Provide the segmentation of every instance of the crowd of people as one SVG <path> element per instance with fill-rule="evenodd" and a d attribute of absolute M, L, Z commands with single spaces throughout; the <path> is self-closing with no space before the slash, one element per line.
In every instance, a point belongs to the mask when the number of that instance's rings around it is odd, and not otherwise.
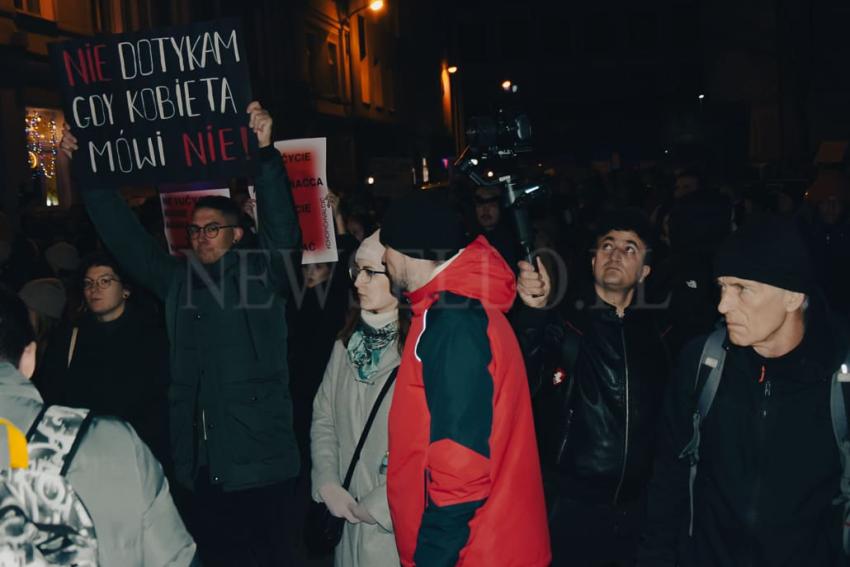
<path fill-rule="evenodd" d="M 820 172 L 805 196 L 762 190 L 736 191 L 717 186 L 693 163 L 648 187 L 613 175 L 604 183 L 559 183 L 544 202 L 530 205 L 537 252 L 525 260 L 498 186 L 414 192 L 389 202 L 331 195 L 340 260 L 300 267 L 300 230 L 283 162 L 272 144 L 272 117 L 256 102 L 245 114 L 258 142 L 255 209 L 224 197 L 202 197 L 193 212 L 186 258 L 170 257 L 159 233 L 112 187 L 78 187 L 88 220 L 51 239 L 26 222 L 21 233 L 0 222 L 0 470 L 0 557 L 24 549 L 26 542 L 9 534 L 29 533 L 29 557 L 76 553 L 77 565 L 296 565 L 331 557 L 336 567 L 429 566 L 558 566 L 847 565 L 850 561 L 850 446 L 845 383 L 850 383 L 850 343 L 845 329 L 850 303 L 842 282 L 850 264 L 849 179 L 838 170 Z M 87 511 L 71 519 L 56 511 L 53 524 L 68 523 L 60 538 L 37 535 L 51 530 L 15 498 L 14 482 L 30 482 L 23 470 L 50 471 L 49 460 Z M 67 167 L 77 148 L 73 132 L 65 129 L 59 167 Z M 29 465 L 14 453 L 15 438 L 29 441 Z M 52 436 L 55 456 L 39 453 Z"/>

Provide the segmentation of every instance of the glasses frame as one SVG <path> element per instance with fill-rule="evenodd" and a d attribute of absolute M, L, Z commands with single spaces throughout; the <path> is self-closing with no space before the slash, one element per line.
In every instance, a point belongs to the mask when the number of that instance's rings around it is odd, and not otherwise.
<path fill-rule="evenodd" d="M 220 225 L 214 222 L 203 226 L 200 226 L 195 224 L 191 224 L 186 227 L 186 231 L 189 239 L 199 238 L 202 232 L 207 239 L 212 239 L 216 238 L 221 230 L 227 228 L 238 228 L 240 225 Z"/>
<path fill-rule="evenodd" d="M 115 281 L 121 283 L 121 279 L 113 276 L 103 276 L 94 280 L 86 278 L 83 281 L 83 291 L 93 289 L 104 290 L 110 288 Z M 102 284 L 105 280 L 108 283 Z"/>
<path fill-rule="evenodd" d="M 369 283 L 375 275 L 387 275 L 387 270 L 379 271 L 368 268 L 360 268 L 355 265 L 349 267 L 348 272 L 352 282 L 356 282 L 358 277 L 362 273 L 366 273 L 366 282 Z"/>

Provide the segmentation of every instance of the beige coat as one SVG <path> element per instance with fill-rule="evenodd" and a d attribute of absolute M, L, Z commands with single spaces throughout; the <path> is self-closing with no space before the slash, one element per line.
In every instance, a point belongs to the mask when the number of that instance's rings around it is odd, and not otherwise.
<path fill-rule="evenodd" d="M 346 350 L 341 341 L 336 341 L 320 387 L 315 398 L 311 434 L 312 471 L 311 475 L 313 499 L 320 503 L 319 487 L 329 482 L 342 483 L 359 438 L 375 400 L 391 372 L 401 362 L 396 343 L 389 346 L 384 353 L 371 385 L 356 380 L 356 368 L 350 363 Z M 335 552 L 335 567 L 397 567 L 400 563 L 393 533 L 386 492 L 386 471 L 380 468 L 388 447 L 387 428 L 388 414 L 393 392 L 392 387 L 384 399 L 369 433 L 353 475 L 349 491 L 369 512 L 377 521 L 376 525 L 346 523 L 342 539 Z"/>

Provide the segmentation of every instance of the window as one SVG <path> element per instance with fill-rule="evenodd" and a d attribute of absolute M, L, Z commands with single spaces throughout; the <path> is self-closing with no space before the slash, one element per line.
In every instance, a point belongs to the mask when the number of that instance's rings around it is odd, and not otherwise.
<path fill-rule="evenodd" d="M 326 41 L 327 31 L 310 31 L 305 34 L 305 68 L 307 81 L 316 95 L 323 98 L 338 99 L 340 95 L 339 58 L 337 42 Z"/>
<path fill-rule="evenodd" d="M 113 16 L 112 4 L 112 0 L 94 0 L 92 3 L 93 28 L 98 32 L 113 32 L 112 18 Z"/>
<path fill-rule="evenodd" d="M 64 122 L 64 115 L 60 110 L 40 108 L 26 107 L 25 126 L 27 145 L 27 154 L 31 177 L 31 190 L 40 195 L 43 203 L 49 206 L 58 205 L 60 189 L 56 172 L 56 159 L 58 152 L 58 147 Z"/>
<path fill-rule="evenodd" d="M 359 53 L 359 58 L 362 62 L 366 58 L 367 54 L 366 26 L 366 22 L 363 16 L 358 16 L 358 31 Z"/>
<path fill-rule="evenodd" d="M 383 77 L 383 66 L 381 60 L 376 57 L 373 62 L 374 92 L 374 97 L 375 107 L 378 109 L 382 109 L 384 105 L 384 92 L 382 83 Z"/>
<path fill-rule="evenodd" d="M 17 10 L 33 15 L 42 17 L 46 19 L 55 20 L 55 16 L 53 0 L 15 0 L 14 5 Z"/>
<path fill-rule="evenodd" d="M 327 60 L 329 80 L 329 94 L 337 98 L 340 94 L 339 67 L 338 60 L 338 47 L 335 42 L 327 41 Z"/>

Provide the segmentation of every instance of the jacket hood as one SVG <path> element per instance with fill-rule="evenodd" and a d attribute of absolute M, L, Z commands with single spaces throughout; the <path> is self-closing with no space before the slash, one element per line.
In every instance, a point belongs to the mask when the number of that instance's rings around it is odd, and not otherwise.
<path fill-rule="evenodd" d="M 429 298 L 434 298 L 442 292 L 446 291 L 462 296 L 478 300 L 486 307 L 506 312 L 512 307 L 516 294 L 516 283 L 515 276 L 505 260 L 490 244 L 482 234 L 474 240 L 466 247 L 441 271 L 430 281 L 422 287 L 406 294 L 414 308 Z"/>

